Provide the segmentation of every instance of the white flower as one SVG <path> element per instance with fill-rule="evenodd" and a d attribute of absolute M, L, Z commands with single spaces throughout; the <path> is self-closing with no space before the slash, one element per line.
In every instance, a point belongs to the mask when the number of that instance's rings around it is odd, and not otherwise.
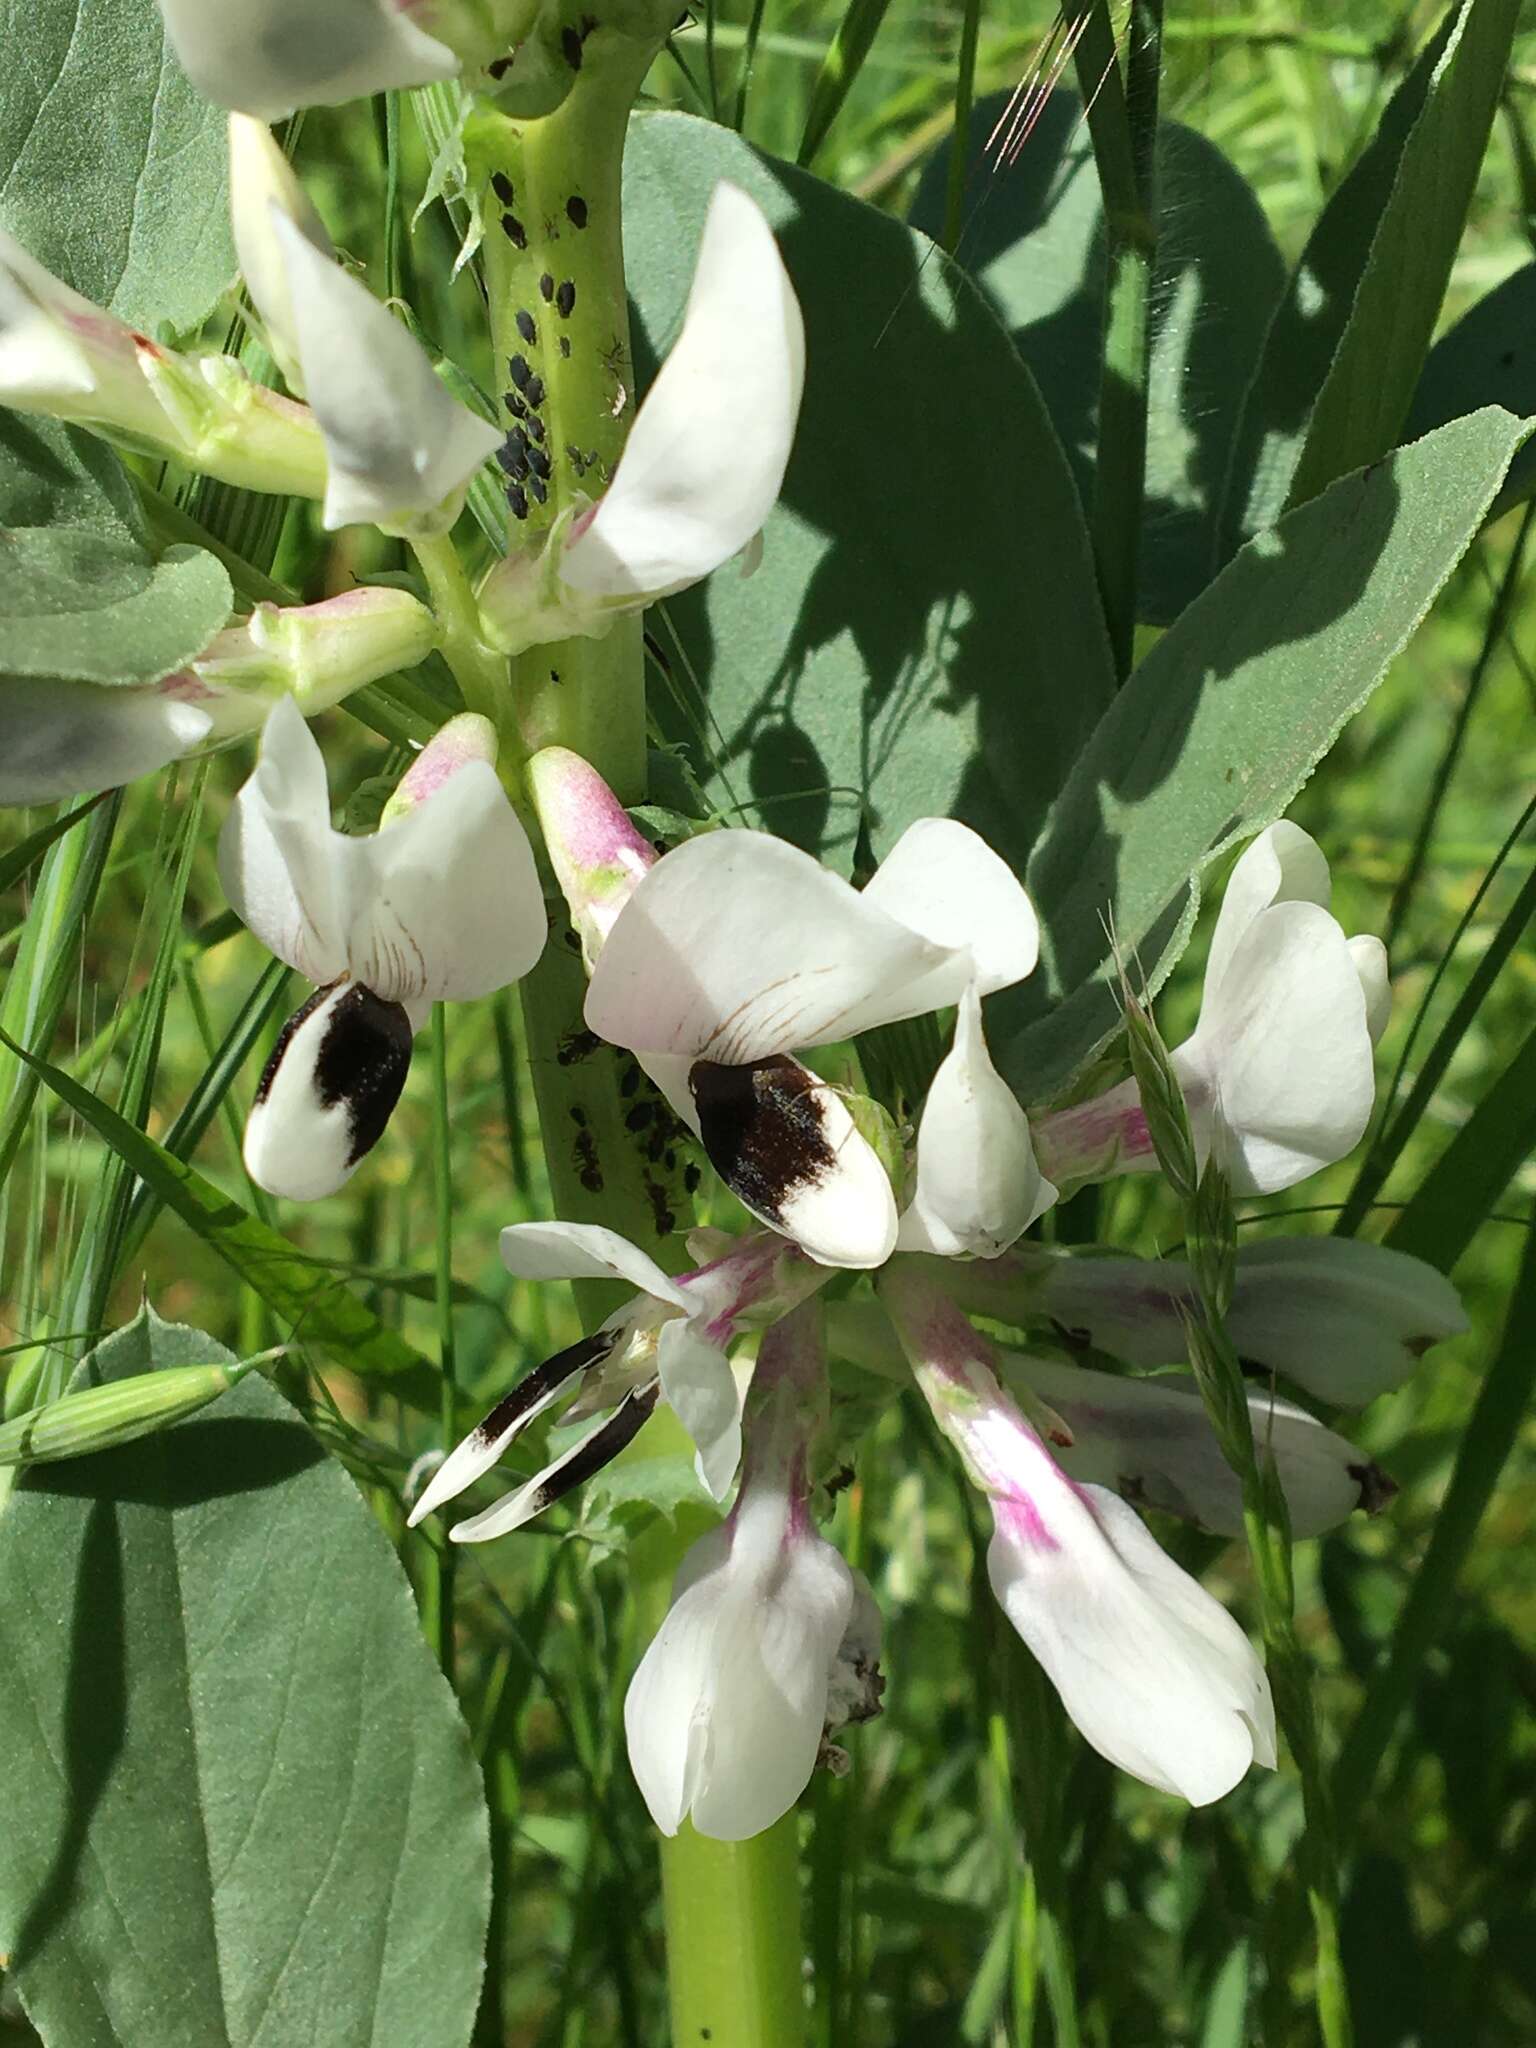
<path fill-rule="evenodd" d="M 637 415 L 612 483 L 599 502 L 557 526 L 540 558 L 510 558 L 480 592 L 488 629 L 509 652 L 543 640 L 603 633 L 614 618 L 695 583 L 755 540 L 778 496 L 794 435 L 804 376 L 803 324 L 796 298 L 767 221 L 751 197 L 723 181 L 713 190 L 681 332 Z"/>
<path fill-rule="evenodd" d="M 552 1222 L 511 1225 L 500 1234 L 502 1259 L 512 1273 L 526 1279 L 619 1279 L 640 1289 L 593 1334 L 530 1373 L 444 1461 L 411 1513 L 412 1526 L 490 1470 L 532 1420 L 552 1404 L 578 1374 L 587 1382 L 565 1420 L 617 1403 L 617 1411 L 495 1506 L 451 1529 L 453 1541 L 487 1541 L 521 1526 L 615 1455 L 647 1419 L 659 1395 L 672 1407 L 696 1445 L 698 1477 L 715 1499 L 724 1497 L 736 1475 L 741 1443 L 739 1400 L 727 1350 L 745 1324 L 773 1319 L 800 1300 L 827 1277 L 767 1232 L 732 1241 L 696 1270 L 673 1279 L 639 1248 L 605 1227 Z"/>
<path fill-rule="evenodd" d="M 1164 1555 L 1131 1508 L 1103 1487 L 1077 1484 L 1064 1473 L 998 1382 L 991 1349 L 960 1312 L 920 1271 L 902 1260 L 881 1275 L 878 1289 L 930 1408 L 992 1506 L 995 1531 L 988 1555 L 989 1580 L 1010 1621 L 1044 1668 L 1074 1723 L 1097 1751 L 1142 1781 L 1201 1805 L 1225 1795 L 1255 1762 L 1272 1767 L 1276 1758 L 1273 1707 L 1265 1674 L 1243 1632 L 1203 1588 Z"/>
<path fill-rule="evenodd" d="M 323 518 L 327 528 L 367 522 L 419 532 L 445 530 L 456 516 L 469 480 L 501 443 L 500 429 L 451 398 L 423 349 L 402 323 L 333 260 L 328 237 L 268 129 L 236 114 L 229 121 L 232 220 L 242 271 L 274 352 L 292 388 L 307 399 L 324 437 L 328 462 Z"/>
<path fill-rule="evenodd" d="M 1035 916 L 1016 878 L 973 832 L 952 821 L 926 818 L 909 827 L 862 893 L 783 840 L 751 830 L 703 834 L 668 853 L 640 880 L 607 933 L 588 991 L 585 1021 L 598 1035 L 636 1052 L 678 1111 L 699 1133 L 712 1164 L 745 1207 L 827 1265 L 873 1268 L 890 1256 L 897 1238 L 896 1202 L 885 1170 L 835 1087 L 810 1073 L 791 1054 L 1005 987 L 1031 972 L 1039 946 Z M 931 1170 L 924 1196 L 929 1217 L 941 1221 L 952 1196 L 956 1236 L 976 1227 L 953 1173 Z"/>
<path fill-rule="evenodd" d="M 1245 1363 L 1281 1374 L 1315 1398 L 1355 1409 L 1405 1382 L 1429 1348 L 1469 1327 L 1458 1293 L 1446 1276 L 1405 1253 L 1351 1237 L 1284 1237 L 1239 1244 L 1226 1329 Z M 1187 1356 L 1186 1315 L 1195 1298 L 1192 1276 L 1185 1261 L 1092 1253 L 1066 1255 L 1044 1248 L 1022 1247 L 1006 1257 L 945 1271 L 945 1291 L 973 1311 L 1015 1324 L 1048 1320 L 1078 1340 L 1139 1367 L 1179 1363 Z"/>
<path fill-rule="evenodd" d="M 310 1200 L 340 1187 L 380 1135 L 404 1083 L 413 1037 L 433 1001 L 484 995 L 526 974 L 541 952 L 547 929 L 541 891 L 527 838 L 491 766 L 496 741 L 488 722 L 468 714 L 450 722 L 413 765 L 375 834 L 351 837 L 332 830 L 325 764 L 296 704 L 284 698 L 264 726 L 258 766 L 235 800 L 220 837 L 219 871 L 233 908 L 269 949 L 319 988 L 289 1022 L 261 1079 L 245 1138 L 245 1162 L 257 1183 L 275 1194 Z"/>
<path fill-rule="evenodd" d="M 632 1768 L 657 1827 L 674 1836 L 686 1817 L 702 1835 L 740 1841 L 768 1828 L 793 1806 L 815 1768 L 830 1718 L 868 1717 L 878 1699 L 878 1617 L 866 1589 L 835 1550 L 815 1533 L 808 1514 L 807 1447 L 817 1419 L 806 1420 L 822 1365 L 814 1324 L 805 1310 L 766 1333 L 755 1376 L 747 1465 L 738 1501 L 724 1524 L 693 1545 L 678 1572 L 670 1611 L 642 1661 L 625 1700 L 625 1725 Z"/>
<path fill-rule="evenodd" d="M 4 716 L 7 744 L 0 766 L 0 805 L 34 804 L 88 791 L 117 787 L 197 750 L 260 729 L 281 692 L 289 692 L 305 717 L 313 716 L 369 681 L 420 661 L 436 643 L 439 631 L 433 615 L 407 592 L 363 587 L 311 606 L 285 608 L 259 603 L 247 619 L 221 632 L 186 666 L 148 685 L 103 685 L 52 678 L 0 677 L 0 715 Z"/>
<path fill-rule="evenodd" d="M 0 228 L 0 401 L 17 409 L 88 425 L 138 449 L 172 457 L 188 466 L 246 488 L 317 498 L 324 488 L 324 443 L 307 409 L 253 381 L 231 357 L 183 356 L 158 344 L 87 301 L 33 259 L 15 239 Z"/>
<path fill-rule="evenodd" d="M 918 1129 L 915 1190 L 899 1226 L 898 1247 L 943 1256 L 993 1258 L 1007 1249 L 1056 1201 L 1057 1189 L 1038 1171 L 1026 1114 L 992 1064 L 983 1035 L 979 993 L 973 985 L 960 1000 L 954 1044 L 931 1082 Z"/>
<path fill-rule="evenodd" d="M 408 0 L 238 0 L 158 0 L 166 28 L 186 72 L 198 90 L 219 104 L 273 121 L 302 106 L 336 104 L 359 96 L 447 79 L 459 69 L 455 54 L 411 22 Z"/>
<path fill-rule="evenodd" d="M 1371 936 L 1348 939 L 1328 910 L 1330 880 L 1326 860 L 1308 834 L 1284 819 L 1256 837 L 1233 869 L 1213 937 L 1198 1028 L 1171 1058 L 1184 1090 L 1200 1162 L 1215 1154 L 1236 1194 L 1277 1193 L 1347 1155 L 1366 1131 L 1374 1099 L 1374 1047 L 1388 1021 L 1390 994 L 1385 949 Z M 1133 1081 L 1034 1123 L 1035 1140 L 1043 1169 L 1061 1184 L 1157 1165 Z"/>

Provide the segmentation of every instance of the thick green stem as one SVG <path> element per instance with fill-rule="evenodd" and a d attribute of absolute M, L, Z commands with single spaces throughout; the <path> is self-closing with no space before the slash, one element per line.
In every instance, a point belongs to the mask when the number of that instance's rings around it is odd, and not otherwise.
<path fill-rule="evenodd" d="M 433 538 L 412 538 L 410 544 L 426 581 L 431 605 L 442 631 L 441 651 L 458 683 L 468 709 L 490 718 L 505 738 L 508 665 L 481 637 L 478 608 L 458 551 L 447 535 Z"/>
<path fill-rule="evenodd" d="M 686 1822 L 663 1854 L 664 1901 L 670 1971 L 672 2041 L 680 2046 L 708 2042 L 711 2048 L 797 2048 L 806 2039 L 806 2014 L 802 1988 L 797 1823 L 793 1811 L 764 1833 L 744 1842 L 723 1843 L 698 1835 Z"/>

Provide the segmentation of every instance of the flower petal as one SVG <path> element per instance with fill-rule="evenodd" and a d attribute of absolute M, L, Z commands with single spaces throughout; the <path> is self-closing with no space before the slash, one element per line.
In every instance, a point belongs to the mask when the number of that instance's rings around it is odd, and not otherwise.
<path fill-rule="evenodd" d="M 662 1393 L 696 1446 L 696 1467 L 700 1480 L 717 1502 L 728 1494 L 740 1461 L 742 1439 L 740 1405 L 735 1379 L 726 1355 L 685 1319 L 673 1319 L 660 1328 L 657 1345 L 657 1361 Z"/>
<path fill-rule="evenodd" d="M 398 523 L 410 514 L 431 514 L 461 489 L 501 442 L 500 430 L 450 397 L 420 345 L 405 327 L 358 282 L 320 252 L 291 220 L 274 212 L 273 223 L 291 295 L 297 347 L 309 403 L 325 437 L 329 466 L 323 521 L 328 530 L 358 522 Z"/>
<path fill-rule="evenodd" d="M 286 216 L 328 262 L 333 252 L 325 229 L 267 124 L 240 113 L 231 113 L 228 124 L 231 219 L 238 261 L 249 295 L 265 327 L 268 344 L 291 389 L 301 398 L 304 394 L 297 327 L 288 272 L 273 216 Z"/>
<path fill-rule="evenodd" d="M 1346 941 L 1360 982 L 1366 1006 L 1367 1027 L 1373 1046 L 1379 1044 L 1390 1020 L 1392 1000 L 1388 954 L 1381 940 L 1372 935 L 1357 935 Z"/>
<path fill-rule="evenodd" d="M 962 1000 L 957 1017 L 955 1042 L 931 1084 L 918 1129 L 916 1191 L 900 1223 L 899 1248 L 952 1257 L 970 1255 L 991 1259 L 1009 1248 L 1055 1200 L 1057 1191 L 1036 1166 L 1027 1116 L 991 1062 L 983 1033 L 979 994 L 973 987 Z"/>
<path fill-rule="evenodd" d="M 695 583 L 754 539 L 777 499 L 793 438 L 803 382 L 805 341 L 799 308 L 768 223 L 756 203 L 735 185 L 721 181 L 712 193 L 681 333 L 638 413 L 612 485 L 561 557 L 560 576 L 571 588 L 597 598 L 658 597 Z"/>
<path fill-rule="evenodd" d="M 617 1233 L 601 1226 L 552 1221 L 509 1225 L 500 1233 L 500 1252 L 504 1265 L 517 1277 L 533 1280 L 620 1279 L 656 1300 L 666 1302 L 686 1312 L 690 1306 L 688 1294 L 647 1255 Z"/>
<path fill-rule="evenodd" d="M 1304 830 L 1283 818 L 1255 837 L 1234 866 L 1225 891 L 1209 951 L 1204 984 L 1207 999 L 1225 978 L 1234 949 L 1255 918 L 1274 903 L 1290 901 L 1310 902 L 1326 909 L 1331 898 L 1331 880 L 1328 863 L 1316 843 Z"/>
<path fill-rule="evenodd" d="M 449 1453 L 430 1480 L 408 1517 L 407 1527 L 414 1527 L 447 1501 L 458 1496 L 494 1466 L 518 1435 L 566 1391 L 571 1380 L 602 1362 L 614 1347 L 616 1332 L 605 1329 L 581 1339 L 528 1372 L 465 1438 Z"/>
<path fill-rule="evenodd" d="M 1039 952 L 1039 923 L 1025 890 L 1006 863 L 975 832 L 954 820 L 926 817 L 908 827 L 871 878 L 862 895 L 908 927 L 943 948 L 970 948 L 978 991 L 982 996 L 1022 980 L 1033 971 Z"/>
<path fill-rule="evenodd" d="M 542 892 L 528 838 L 492 766 L 481 758 L 462 762 L 417 805 L 372 835 L 341 840 L 348 859 L 347 954 L 351 973 L 382 996 L 401 1001 L 470 1000 L 506 986 L 529 972 L 541 954 L 548 930 Z"/>
<path fill-rule="evenodd" d="M 213 723 L 205 710 L 162 693 L 158 688 L 104 687 L 57 678 L 11 676 L 0 677 L 0 710 L 7 742 L 0 754 L 0 805 L 28 805 L 119 786 L 186 754 L 209 734 Z"/>
<path fill-rule="evenodd" d="M 352 981 L 318 992 L 287 1024 L 262 1076 L 246 1129 L 242 1156 L 254 1181 L 269 1193 L 300 1201 L 316 1199 L 339 1190 L 381 1135 L 402 1090 L 410 1064 L 413 1033 L 404 1009 Z"/>
<path fill-rule="evenodd" d="M 219 874 L 232 908 L 268 950 L 316 984 L 329 985 L 346 973 L 346 890 L 330 820 L 329 793 L 323 756 L 296 705 L 287 696 L 277 702 L 263 730 L 256 769 L 235 798 L 220 835 Z"/>
<path fill-rule="evenodd" d="M 826 1718 L 828 1679 L 855 1603 L 852 1574 L 829 1544 L 791 1527 L 780 1497 L 750 1501 L 725 1529 L 709 1533 L 686 1559 L 673 1606 L 642 1661 L 625 1701 L 625 1724 L 632 1768 L 658 1828 L 674 1834 L 686 1815 L 701 1833 L 723 1840 L 743 1840 L 769 1827 L 793 1806 L 815 1767 Z"/>
<path fill-rule="evenodd" d="M 728 830 L 696 837 L 667 853 L 641 881 L 616 921 L 596 962 L 585 1006 L 586 1023 L 598 1035 L 637 1052 L 690 1054 L 733 1065 L 828 1041 L 957 1002 L 971 979 L 969 953 L 936 945 L 898 922 L 800 850 L 763 832 Z"/>
<path fill-rule="evenodd" d="M 1237 1194 L 1273 1193 L 1344 1157 L 1362 1138 L 1371 1116 L 1375 1082 L 1365 998 L 1350 948 L 1336 920 L 1312 902 L 1282 902 L 1259 914 L 1239 939 L 1218 988 L 1208 990 L 1197 1033 L 1174 1054 L 1174 1064 L 1191 1089 L 1191 1108 L 1198 1120 L 1197 1096 L 1202 1089 L 1212 1093 L 1220 1154 Z"/>
<path fill-rule="evenodd" d="M 1135 1378 L 1004 1353 L 1004 1379 L 1048 1403 L 1074 1434 L 1073 1445 L 1055 1450 L 1056 1461 L 1075 1481 L 1101 1484 L 1157 1511 L 1175 1514 L 1219 1535 L 1242 1535 L 1244 1525 L 1240 1482 L 1221 1451 L 1192 1378 L 1186 1374 Z M 1358 1506 L 1373 1509 L 1382 1502 L 1383 1478 L 1365 1454 L 1297 1407 L 1256 1391 L 1247 1397 L 1256 1444 L 1273 1454 L 1296 1538 L 1313 1537 L 1341 1524 Z"/>
<path fill-rule="evenodd" d="M 751 1214 L 795 1241 L 812 1259 L 829 1266 L 867 1269 L 882 1265 L 896 1247 L 897 1225 L 895 1200 L 884 1166 L 855 1123 L 837 1089 L 785 1055 L 739 1067 L 697 1061 L 689 1075 L 702 1143 L 714 1169 Z"/>
<path fill-rule="evenodd" d="M 1022 1512 L 1006 1500 L 993 1501 L 997 1527 L 987 1558 L 991 1584 L 1010 1621 L 1043 1666 L 1076 1726 L 1098 1752 L 1145 1783 L 1204 1806 L 1231 1790 L 1254 1762 L 1274 1766 L 1274 1710 L 1263 1671 L 1244 1633 L 1218 1603 L 1163 1553 L 1128 1506 L 1100 1487 L 1065 1488 L 1050 1503 Z"/>
<path fill-rule="evenodd" d="M 610 1462 L 632 1441 L 652 1412 L 658 1394 L 655 1381 L 628 1394 L 613 1414 L 604 1418 L 532 1479 L 480 1514 L 452 1526 L 449 1540 L 460 1543 L 490 1540 L 522 1526 Z"/>
<path fill-rule="evenodd" d="M 72 299 L 84 313 L 95 314 L 110 334 L 116 325 L 65 288 L 5 230 L 0 228 L 0 398 L 17 405 L 91 394 L 97 383 L 86 353 L 69 331 L 64 312 Z"/>
<path fill-rule="evenodd" d="M 242 5 L 209 5 L 207 0 L 158 0 L 165 25 L 184 69 L 198 90 L 218 104 L 272 121 L 306 105 L 334 104 L 378 92 L 451 78 L 460 66 L 453 52 L 412 24 L 407 8 L 393 0 L 245 0 Z"/>

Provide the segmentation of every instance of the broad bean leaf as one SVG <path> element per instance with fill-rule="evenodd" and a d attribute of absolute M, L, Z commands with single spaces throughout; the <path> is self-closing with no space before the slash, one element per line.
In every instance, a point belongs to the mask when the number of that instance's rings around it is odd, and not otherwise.
<path fill-rule="evenodd" d="M 0 525 L 5 553 L 5 575 L 0 580 L 0 675 L 139 685 L 161 679 L 194 655 L 227 623 L 233 599 L 228 573 L 212 554 L 190 546 L 172 546 L 157 558 L 149 548 L 130 483 L 112 451 L 76 430 L 0 410 Z"/>
<path fill-rule="evenodd" d="M 1158 235 L 1152 301 L 1146 478 L 1138 616 L 1149 624 L 1170 622 L 1214 574 L 1218 515 L 1248 380 L 1285 282 L 1285 268 L 1252 189 L 1214 142 L 1174 121 L 1164 121 L 1158 130 Z M 1057 88 L 1012 163 L 994 136 L 1011 97 L 1000 93 L 978 101 L 972 117 L 961 238 L 956 252 L 1011 333 L 1039 387 L 1087 501 L 1092 490 L 1107 275 L 1102 199 L 1092 145 L 1077 97 Z M 924 169 L 910 212 L 913 225 L 937 236 L 943 223 L 952 143 L 940 143 Z"/>
<path fill-rule="evenodd" d="M 748 189 L 772 221 L 806 315 L 808 381 L 783 499 L 767 524 L 762 565 L 747 579 L 728 569 L 652 616 L 653 640 L 667 668 L 652 705 L 668 736 L 689 741 L 708 769 L 707 792 L 719 807 L 850 866 L 863 828 L 879 853 L 919 814 L 953 812 L 982 831 L 1018 866 L 1113 685 L 1088 536 L 1070 470 L 1035 384 L 975 286 L 925 238 L 791 166 L 763 157 L 733 133 L 686 116 L 655 113 L 634 120 L 625 165 L 625 243 L 639 339 L 649 369 L 677 333 L 708 195 L 722 176 Z"/>
<path fill-rule="evenodd" d="M 194 1419 L 136 1444 L 30 1473 L 0 1516 L 0 1796 L 8 1821 L 0 1868 L 0 1943 L 27 2011 L 50 2048 L 290 2048 L 301 2041 L 356 2048 L 391 2039 L 421 2048 L 465 2048 L 476 2004 L 489 1896 L 488 1826 L 467 1730 L 424 1639 L 400 1563 L 351 1481 L 270 1385 L 253 1374 Z M 162 1322 L 148 1309 L 83 1362 L 75 1385 L 230 1356 L 203 1333 Z"/>
<path fill-rule="evenodd" d="M 1220 554 L 1224 557 L 1244 538 L 1273 524 L 1296 493 L 1304 451 L 1310 445 L 1303 495 L 1391 446 L 1403 423 L 1431 334 L 1471 190 L 1469 179 L 1487 146 L 1489 53 L 1505 30 L 1511 0 L 1463 0 L 1451 7 L 1388 103 L 1370 143 L 1333 191 L 1310 235 L 1271 323 L 1248 392 L 1225 495 Z M 1340 414 L 1347 393 L 1377 374 L 1376 350 L 1383 382 L 1368 436 L 1364 416 L 1345 434 Z M 1342 437 L 1334 449 L 1314 429 L 1322 392 L 1332 383 L 1327 413 Z M 1467 134 L 1447 126 L 1458 117 L 1471 122 Z M 1377 443 L 1358 452 L 1361 435 Z"/>
<path fill-rule="evenodd" d="M 196 94 L 176 63 L 152 0 L 0 0 L 0 220 L 40 261 L 90 299 L 150 333 L 184 331 L 199 324 L 236 273 L 227 208 L 225 113 Z"/>
<path fill-rule="evenodd" d="M 1536 414 L 1536 262 L 1514 272 L 1469 309 L 1432 348 L 1418 386 L 1404 438 L 1410 440 L 1490 403 L 1521 416 Z M 1516 457 L 1489 515 L 1494 518 L 1536 491 L 1536 451 L 1528 441 Z"/>
<path fill-rule="evenodd" d="M 1118 1025 L 1108 930 L 1156 989 L 1183 947 L 1198 901 L 1198 874 L 1212 858 L 1277 818 L 1410 636 L 1477 531 L 1529 426 L 1489 407 L 1339 482 L 1248 544 L 1143 660 L 1106 714 L 1070 777 L 1027 870 L 1043 929 L 1042 965 L 1019 999 L 1031 1018 L 1007 1046 L 1006 1070 L 1027 1101 L 1047 1099 L 1079 1071 Z"/>

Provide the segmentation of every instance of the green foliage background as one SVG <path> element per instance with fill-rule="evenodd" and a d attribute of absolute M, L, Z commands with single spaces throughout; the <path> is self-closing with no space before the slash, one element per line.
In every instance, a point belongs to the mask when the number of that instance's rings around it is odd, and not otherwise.
<path fill-rule="evenodd" d="M 852 1775 L 817 1782 L 804 1813 L 818 2045 L 861 2048 L 1025 2038 L 1139 2048 L 1225 2048 L 1312 2038 L 1291 1858 L 1301 1819 L 1294 1781 L 1258 1774 L 1216 1810 L 1192 1814 L 1114 1775 L 1065 1728 L 973 1571 L 980 1531 L 961 1476 L 907 1404 L 874 1420 L 833 1534 L 873 1580 L 888 1622 L 886 1715 L 851 1737 Z M 1536 595 L 1527 572 L 1528 514 L 1517 506 L 1487 528 L 1407 652 L 1290 809 L 1331 855 L 1344 925 L 1390 937 L 1398 1008 L 1381 1056 L 1401 1099 L 1428 1070 L 1427 1105 L 1362 1222 L 1380 1238 L 1458 1140 L 1447 1200 L 1417 1228 L 1467 1239 L 1457 1271 L 1474 1327 L 1359 1423 L 1359 1439 L 1403 1486 L 1389 1513 L 1298 1551 L 1300 1627 L 1319 1667 L 1326 1724 L 1348 1725 L 1381 1658 L 1440 1513 L 1465 1423 L 1499 1342 L 1536 1199 L 1536 1093 L 1530 1049 L 1536 962 L 1522 943 L 1502 963 L 1441 1073 L 1425 1065 L 1533 870 L 1530 820 L 1487 880 L 1536 783 Z M 477 1751 L 488 1758 L 498 1901 L 480 2040 L 644 2048 L 665 2038 L 660 1910 L 650 1828 L 623 1758 L 622 1693 L 647 1629 L 645 1558 L 663 1534 L 644 1492 L 688 1517 L 663 1463 L 650 1474 L 459 1562 L 462 1688 Z M 1536 1865 L 1536 1445 L 1527 1422 L 1364 1799 L 1350 1812 L 1345 1944 L 1361 2048 L 1468 2041 L 1518 2048 L 1536 2036 L 1536 1958 L 1528 1912 Z M 63 987 L 54 1058 L 100 1095 L 133 1106 L 147 1031 L 163 1029 L 147 1127 L 162 1140 L 267 967 L 256 944 L 225 917 L 199 805 L 215 816 L 244 771 L 240 753 L 126 791 L 95 913 Z M 1163 112 L 1219 145 L 1249 180 L 1288 262 L 1371 128 L 1433 8 L 1343 0 L 1310 28 L 1260 6 L 1171 5 Z M 0 1133 L 17 1164 L 4 1188 L 6 1342 L 128 1321 L 140 1298 L 248 1354 L 282 1338 L 261 1298 L 179 1220 L 127 1210 L 97 1136 L 42 1097 Z M 362 1479 L 390 1534 L 401 1537 L 400 1483 L 435 1427 L 411 1406 L 410 1350 L 434 1351 L 430 1048 L 423 1042 L 405 1104 L 346 1198 L 282 1222 L 312 1256 L 301 1333 L 327 1314 L 326 1274 L 349 1275 L 379 1324 L 330 1335 L 408 1377 L 339 1381 L 327 1408 L 322 1343 L 295 1354 L 287 1387 Z M 494 1253 L 499 1226 L 549 1209 L 506 997 L 450 1016 L 458 1376 L 474 1408 L 575 1331 L 555 1291 L 508 1282 Z M 894 0 L 811 161 L 818 174 L 904 217 L 927 158 L 949 133 L 962 18 L 953 8 Z M 380 290 L 398 280 L 443 350 L 473 363 L 479 319 L 469 279 L 444 287 L 455 242 L 439 209 L 380 238 L 386 138 L 366 108 L 307 115 L 299 159 L 331 228 Z M 1536 247 L 1536 32 L 1527 32 L 1478 186 L 1443 325 L 1529 262 Z M 745 111 L 750 139 L 791 160 L 832 103 L 824 57 L 841 16 L 823 0 L 767 8 Z M 194 515 L 309 598 L 399 563 L 351 534 L 327 539 L 302 506 L 284 521 L 203 485 Z M 734 1 L 682 29 L 650 80 L 655 104 L 734 117 L 748 8 Z M 977 89 L 1013 84 L 1049 22 L 1039 5 L 1014 2 L 981 16 Z M 202 1174 L 268 1215 L 241 1175 L 236 1133 L 260 1063 L 253 1051 L 195 1155 Z M 1178 1219 L 1153 1184 L 1131 1181 L 1109 1191 L 1096 1232 L 1115 1241 L 1173 1245 Z M 1172 1547 L 1251 1619 L 1241 1550 L 1173 1532 Z M 382 749 L 339 715 L 325 730 L 335 787 L 384 771 Z M 1289 1228 L 1327 1228 L 1356 1183 L 1359 1159 L 1310 1184 Z M 105 1228 L 127 1230 L 135 1256 L 110 1301 L 97 1298 L 90 1248 Z M 12 978 L 0 1019 L 14 1029 L 28 946 L 15 896 L 0 950 Z M 1191 951 L 1168 992 L 1170 1037 L 1192 1019 L 1200 958 Z M 401 122 L 402 190 L 419 190 L 429 157 L 408 113 Z M 401 1553 L 429 1604 L 436 1578 L 427 1540 Z M 29 2038 L 0 1996 L 0 2038 Z M 1536 1326 L 1508 1338 L 1536 1358 Z"/>

